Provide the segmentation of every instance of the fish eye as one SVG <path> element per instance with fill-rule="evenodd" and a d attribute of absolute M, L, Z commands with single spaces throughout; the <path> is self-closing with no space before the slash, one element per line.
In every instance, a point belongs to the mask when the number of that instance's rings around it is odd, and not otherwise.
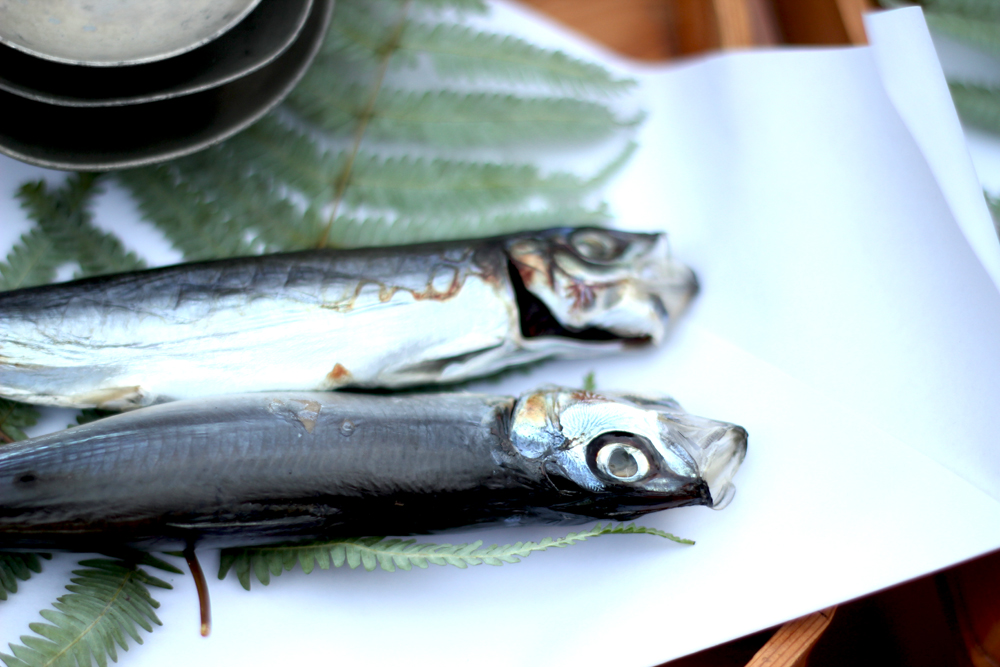
<path fill-rule="evenodd" d="M 572 248 L 584 259 L 597 262 L 608 262 L 616 259 L 624 252 L 625 245 L 613 236 L 600 230 L 593 230 L 585 229 L 574 232 L 569 239 Z"/>
<path fill-rule="evenodd" d="M 644 453 L 639 449 L 629 444 L 621 442 L 608 442 L 598 451 L 596 459 L 598 468 L 603 472 L 619 481 L 626 482 L 633 482 L 645 477 L 649 470 L 649 462 Z"/>

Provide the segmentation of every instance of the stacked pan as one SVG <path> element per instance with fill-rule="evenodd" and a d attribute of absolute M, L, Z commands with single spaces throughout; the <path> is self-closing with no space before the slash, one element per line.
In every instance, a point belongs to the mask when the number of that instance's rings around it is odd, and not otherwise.
<path fill-rule="evenodd" d="M 0 152 L 36 165 L 67 170 L 106 170 L 141 166 L 189 154 L 227 138 L 257 120 L 290 92 L 318 51 L 333 11 L 333 0 L 35 0 L 0 0 Z"/>

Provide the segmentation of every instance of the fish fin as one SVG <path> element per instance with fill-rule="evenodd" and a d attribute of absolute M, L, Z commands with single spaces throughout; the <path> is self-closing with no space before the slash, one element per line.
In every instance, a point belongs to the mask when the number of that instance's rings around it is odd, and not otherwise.
<path fill-rule="evenodd" d="M 115 387 L 96 390 L 72 396 L 70 400 L 72 405 L 85 405 L 103 409 L 123 411 L 145 406 L 151 403 L 151 396 L 138 385 L 133 386 Z"/>

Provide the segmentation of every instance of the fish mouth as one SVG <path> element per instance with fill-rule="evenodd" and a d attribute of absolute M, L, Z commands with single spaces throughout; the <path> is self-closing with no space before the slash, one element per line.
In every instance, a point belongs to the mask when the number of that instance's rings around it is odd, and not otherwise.
<path fill-rule="evenodd" d="M 580 329 L 567 328 L 554 316 L 546 304 L 527 288 L 517 268 L 512 262 L 508 261 L 508 271 L 514 291 L 519 314 L 519 324 L 522 337 L 526 339 L 552 336 L 592 342 L 619 341 L 639 345 L 653 341 L 653 335 L 626 337 L 598 327 L 588 327 Z M 662 302 L 659 307 L 664 308 Z"/>
<path fill-rule="evenodd" d="M 727 506 L 734 497 L 735 489 L 732 481 L 746 455 L 748 434 L 744 428 L 734 425 L 729 425 L 712 430 L 697 442 L 697 452 L 692 452 L 697 463 L 700 476 L 708 486 L 712 502 L 711 507 L 718 510 Z"/>

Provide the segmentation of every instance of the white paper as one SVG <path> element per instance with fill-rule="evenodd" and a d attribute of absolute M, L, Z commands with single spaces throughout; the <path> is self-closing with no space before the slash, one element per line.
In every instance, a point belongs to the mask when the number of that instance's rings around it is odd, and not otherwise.
<path fill-rule="evenodd" d="M 291 572 L 247 594 L 233 578 L 211 582 L 214 630 L 207 641 L 197 636 L 197 602 L 190 578 L 170 577 L 176 591 L 158 594 L 164 625 L 124 658 L 125 665 L 265 663 L 554 665 L 654 665 L 1000 548 L 1000 535 L 986 528 L 1000 523 L 1000 455 L 996 451 L 993 420 L 1000 390 L 1000 294 L 961 232 L 982 222 L 969 202 L 971 168 L 944 169 L 961 162 L 953 111 L 942 97 L 936 62 L 911 14 L 896 12 L 879 16 L 871 47 L 728 54 L 666 67 L 626 66 L 640 81 L 649 119 L 640 133 L 641 150 L 609 194 L 622 229 L 670 229 L 675 255 L 696 266 L 704 291 L 666 347 L 589 363 L 554 362 L 488 390 L 518 392 L 544 382 L 577 384 L 594 369 L 599 387 L 673 393 L 691 412 L 744 424 L 750 434 L 748 457 L 737 478 L 738 494 L 728 509 L 683 508 L 651 516 L 642 522 L 698 541 L 690 548 L 647 536 L 605 537 L 565 550 L 536 554 L 519 565 L 388 573 L 379 571 Z M 57 594 L 74 559 L 62 556 L 0 608 L 4 640 L 14 639 Z M 587 54 L 591 48 L 503 4 L 496 19 Z M 0 160 L 0 211 L 27 229 L 11 201 L 13 187 L 34 170 Z M 566 532 L 559 529 L 519 529 L 449 536 L 450 541 L 514 542 Z M 127 218 L 129 203 L 110 192 L 107 210 Z M 899 83 L 903 73 L 935 84 L 926 89 Z M 216 553 L 201 554 L 209 574 L 217 565 Z M 893 54 L 912 59 L 912 70 L 898 67 Z M 895 46 L 881 53 L 883 35 Z"/>

